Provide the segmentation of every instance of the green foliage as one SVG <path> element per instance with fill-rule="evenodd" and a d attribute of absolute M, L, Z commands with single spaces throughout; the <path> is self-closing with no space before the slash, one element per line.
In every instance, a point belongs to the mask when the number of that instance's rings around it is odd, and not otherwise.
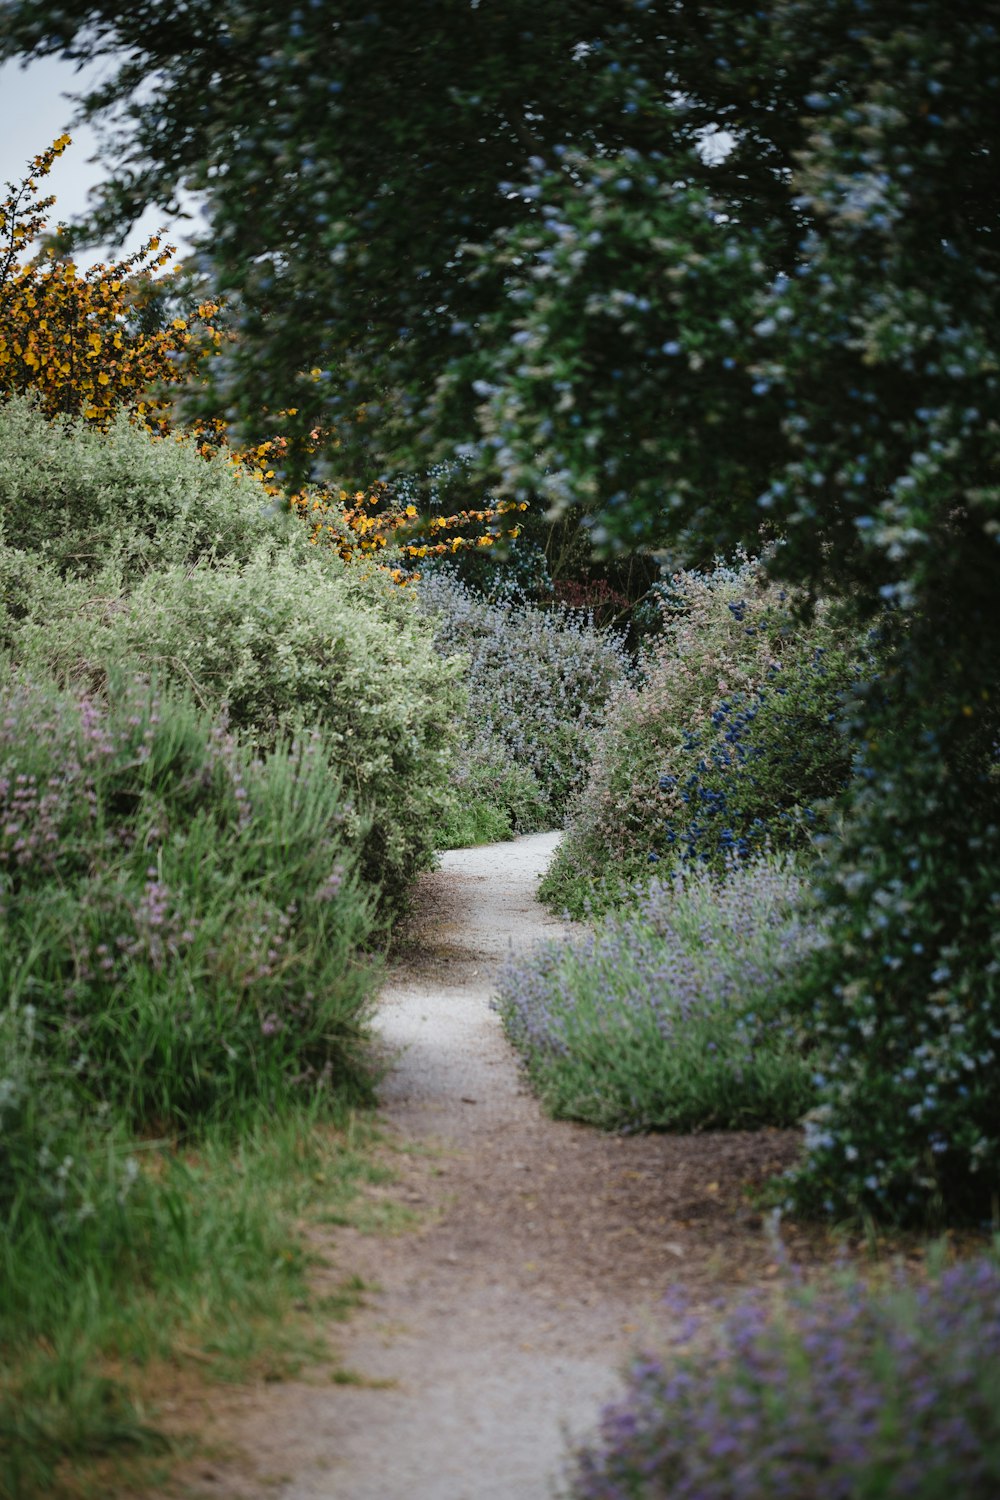
<path fill-rule="evenodd" d="M 837 726 L 843 693 L 854 683 L 859 662 L 852 631 L 835 625 L 828 609 L 819 609 L 808 623 L 797 617 L 787 593 L 768 580 L 761 564 L 744 558 L 707 574 L 677 573 L 662 598 L 664 626 L 646 652 L 640 684 L 622 691 L 596 744 L 589 780 L 571 808 L 567 834 L 542 884 L 543 899 L 579 914 L 586 903 L 612 901 L 623 883 L 683 861 L 697 861 L 721 871 L 731 857 L 806 844 L 825 821 L 826 800 L 841 789 L 850 770 L 851 744 Z"/>
<path fill-rule="evenodd" d="M 868 711 L 842 838 L 829 852 L 819 884 L 838 944 L 820 953 L 797 998 L 825 1058 L 818 1106 L 808 1123 L 805 1158 L 793 1184 L 793 1200 L 808 1211 L 922 1222 L 995 1222 L 1000 1186 L 1000 902 L 995 859 L 1000 826 L 996 767 L 980 737 L 993 731 L 985 703 L 956 701 L 939 683 L 927 702 L 926 728 L 903 753 L 891 732 L 879 733 L 880 716 L 894 722 L 893 697 L 902 686 L 890 677 Z M 928 695 L 935 689 L 920 668 L 923 642 L 914 639 L 908 665 L 921 674 Z M 964 760 L 969 769 L 961 778 L 951 769 Z"/>
<path fill-rule="evenodd" d="M 194 1358 L 201 1376 L 231 1378 L 247 1371 L 290 1373 L 316 1350 L 294 1309 L 330 1315 L 329 1302 L 319 1305 L 307 1280 L 308 1254 L 301 1235 L 302 1221 L 325 1213 L 354 1221 L 358 1186 L 375 1175 L 362 1132 L 319 1122 L 314 1112 L 300 1107 L 257 1122 L 244 1119 L 238 1145 L 229 1127 L 201 1134 L 196 1150 L 177 1149 L 176 1144 L 132 1139 L 114 1118 L 88 1109 L 75 1079 L 58 1074 L 25 1008 L 9 1008 L 0 1015 L 0 1317 L 0 1493 L 23 1500 L 80 1495 L 79 1475 L 108 1456 L 161 1453 L 167 1446 L 156 1407 L 142 1400 L 150 1364 Z"/>
<path fill-rule="evenodd" d="M 192 441 L 154 438 L 121 413 L 104 433 L 81 419 L 49 421 L 27 398 L 11 397 L 0 403 L 0 525 L 8 543 L 48 560 L 60 574 L 87 577 L 109 567 L 117 569 L 129 585 L 157 567 L 222 559 L 245 562 L 262 542 L 281 535 L 286 526 L 259 484 L 222 458 L 204 459 Z M 290 543 L 299 535 L 287 523 Z"/>
<path fill-rule="evenodd" d="M 796 1124 L 816 1096 L 806 1034 L 781 1003 L 783 988 L 817 943 L 817 925 L 800 878 L 791 866 L 771 860 L 739 866 L 724 880 L 702 868 L 679 871 L 669 883 L 656 882 L 582 936 L 547 944 L 508 964 L 500 978 L 498 1007 L 509 1037 L 522 1053 L 532 1083 L 551 1112 L 610 1128 L 690 1130 Z"/>
<path fill-rule="evenodd" d="M 339 564 L 309 549 L 264 547 L 243 566 L 204 563 L 149 573 L 127 592 L 112 575 L 39 596 L 29 616 L 14 626 L 17 659 L 43 665 L 66 681 L 102 679 L 109 666 L 155 673 L 193 693 L 207 709 L 227 711 L 229 724 L 269 748 L 296 722 L 321 726 L 325 754 L 345 787 L 347 832 L 361 841 L 361 877 L 380 893 L 386 915 L 404 903 L 411 880 L 433 857 L 436 822 L 445 803 L 458 694 L 454 668 L 439 660 L 413 604 L 392 585 L 377 578 L 347 581 Z"/>
<path fill-rule="evenodd" d="M 375 977 L 357 958 L 371 932 L 371 901 L 354 874 L 357 857 L 342 834 L 343 802 L 322 736 L 316 730 L 256 761 L 227 729 L 196 711 L 183 694 L 111 680 L 105 700 L 24 681 L 4 686 L 0 754 L 0 990 L 7 1006 L 34 1008 L 39 1046 L 59 1068 L 71 1069 L 90 1095 L 141 1127 L 207 1117 L 230 1118 L 308 1087 L 364 1088 L 358 1038 Z"/>

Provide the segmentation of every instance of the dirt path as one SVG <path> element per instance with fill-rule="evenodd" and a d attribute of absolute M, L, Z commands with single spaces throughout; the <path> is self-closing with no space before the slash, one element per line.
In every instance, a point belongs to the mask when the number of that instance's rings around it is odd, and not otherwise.
<path fill-rule="evenodd" d="M 409 946 L 383 995 L 377 1028 L 394 1062 L 381 1091 L 385 1117 L 404 1153 L 401 1195 L 423 1214 L 420 1229 L 390 1239 L 341 1230 L 326 1253 L 380 1288 L 337 1338 L 343 1364 L 368 1382 L 356 1387 L 293 1383 L 260 1391 L 225 1436 L 246 1452 L 246 1463 L 213 1469 L 197 1493 L 286 1500 L 547 1500 L 554 1494 L 568 1438 L 591 1430 L 630 1350 L 654 1342 L 665 1317 L 664 1295 L 681 1284 L 700 1302 L 773 1275 L 772 1250 L 745 1190 L 792 1157 L 796 1139 L 788 1132 L 619 1138 L 545 1118 L 526 1091 L 489 1001 L 495 968 L 505 955 L 559 929 L 533 899 L 538 877 L 555 847 L 556 835 L 537 835 L 503 845 L 450 853 L 422 883 Z M 809 1260 L 811 1247 L 805 1240 L 793 1247 L 798 1259 Z"/>

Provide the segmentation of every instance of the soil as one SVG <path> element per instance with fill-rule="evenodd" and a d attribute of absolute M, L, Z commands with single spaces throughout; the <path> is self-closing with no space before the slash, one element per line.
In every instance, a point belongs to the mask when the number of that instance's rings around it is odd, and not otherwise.
<path fill-rule="evenodd" d="M 546 1117 L 528 1092 L 490 1003 L 495 968 L 506 956 L 562 929 L 535 901 L 535 888 L 559 836 L 537 834 L 507 844 L 449 853 L 421 883 L 414 912 L 375 1022 L 387 1065 L 380 1102 L 399 1180 L 384 1192 L 415 1210 L 418 1227 L 393 1237 L 331 1228 L 319 1244 L 333 1279 L 359 1273 L 371 1288 L 360 1310 L 332 1335 L 348 1384 L 311 1379 L 263 1386 L 221 1402 L 206 1432 L 219 1460 L 199 1463 L 185 1478 L 186 1495 L 275 1500 L 546 1500 L 558 1493 L 569 1447 L 596 1428 L 601 1404 L 620 1391 L 620 1371 L 631 1355 L 658 1346 L 676 1315 L 664 1299 L 680 1290 L 695 1307 L 727 1300 L 750 1285 L 768 1285 L 778 1271 L 773 1227 L 755 1204 L 756 1189 L 795 1158 L 799 1142 L 793 1131 L 619 1137 Z M 784 1230 L 785 1248 L 802 1268 L 829 1258 L 830 1244 L 821 1231 Z"/>

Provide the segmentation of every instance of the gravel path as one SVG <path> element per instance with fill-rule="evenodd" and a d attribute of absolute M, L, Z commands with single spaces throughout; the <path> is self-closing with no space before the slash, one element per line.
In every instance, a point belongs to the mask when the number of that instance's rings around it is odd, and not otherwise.
<path fill-rule="evenodd" d="M 239 1462 L 208 1469 L 188 1494 L 293 1500 L 552 1500 L 569 1441 L 594 1428 L 602 1402 L 617 1392 L 620 1368 L 631 1350 L 656 1342 L 665 1318 L 663 1296 L 680 1283 L 702 1302 L 773 1273 L 770 1250 L 744 1189 L 790 1159 L 796 1140 L 789 1132 L 620 1138 L 545 1117 L 527 1092 L 489 1001 L 496 967 L 505 956 L 561 929 L 535 901 L 534 890 L 559 836 L 547 834 L 443 855 L 440 869 L 423 878 L 409 943 L 382 996 L 376 1027 L 391 1065 L 381 1091 L 383 1114 L 400 1152 L 403 1182 L 387 1192 L 419 1209 L 420 1228 L 392 1238 L 342 1229 L 324 1250 L 343 1274 L 359 1272 L 378 1288 L 336 1338 L 340 1359 L 364 1384 L 332 1386 L 294 1382 L 257 1392 L 221 1435 L 245 1454 Z"/>

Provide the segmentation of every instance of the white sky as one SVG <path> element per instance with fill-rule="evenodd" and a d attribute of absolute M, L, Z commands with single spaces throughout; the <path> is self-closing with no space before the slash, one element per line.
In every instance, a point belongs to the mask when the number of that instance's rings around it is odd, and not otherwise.
<path fill-rule="evenodd" d="M 30 160 L 67 129 L 74 140 L 54 166 L 43 191 L 57 195 L 51 222 L 71 220 L 86 208 L 88 191 L 104 177 L 101 166 L 88 160 L 99 150 L 96 135 L 90 127 L 69 128 L 76 108 L 65 95 L 82 90 L 84 77 L 99 77 L 103 64 L 79 74 L 70 63 L 48 57 L 31 63 L 23 70 L 17 61 L 0 64 L 0 185 L 20 181 Z M 125 245 L 125 254 L 135 250 L 146 238 L 166 227 L 166 239 L 184 252 L 186 245 L 184 234 L 191 221 L 176 221 L 170 226 L 162 212 L 154 209 L 148 212 Z M 103 246 L 91 253 L 80 253 L 79 262 L 85 266 L 116 253 Z"/>

